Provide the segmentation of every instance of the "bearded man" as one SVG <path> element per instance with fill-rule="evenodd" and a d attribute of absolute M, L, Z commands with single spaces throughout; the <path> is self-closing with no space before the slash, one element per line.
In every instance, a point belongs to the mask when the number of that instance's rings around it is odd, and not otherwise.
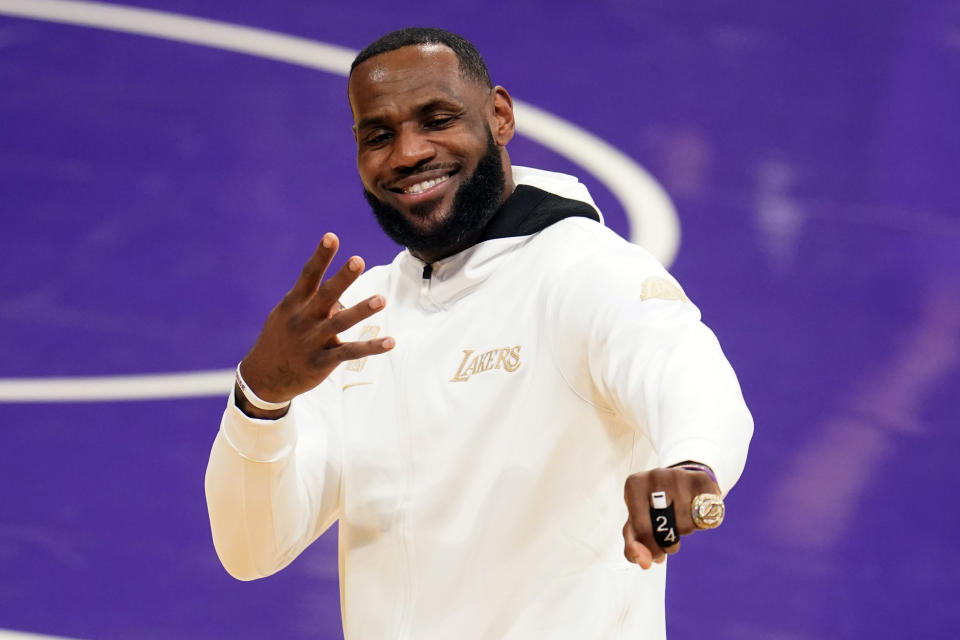
<path fill-rule="evenodd" d="M 680 549 L 680 537 L 722 521 L 722 499 L 741 474 L 753 426 L 735 375 L 696 308 L 671 276 L 648 253 L 606 229 L 585 187 L 571 176 L 512 166 L 505 147 L 514 134 L 513 106 L 507 90 L 492 84 L 484 62 L 470 42 L 443 30 L 416 28 L 390 33 L 360 52 L 347 83 L 363 191 L 385 233 L 407 248 L 390 264 L 367 271 L 357 255 L 325 281 L 325 273 L 340 243 L 334 234 L 325 235 L 294 286 L 268 316 L 262 332 L 242 362 L 211 455 L 205 483 L 212 531 L 219 558 L 231 574 L 247 581 L 282 569 L 331 525 L 339 520 L 341 601 L 346 639 L 664 638 L 664 558 Z"/>

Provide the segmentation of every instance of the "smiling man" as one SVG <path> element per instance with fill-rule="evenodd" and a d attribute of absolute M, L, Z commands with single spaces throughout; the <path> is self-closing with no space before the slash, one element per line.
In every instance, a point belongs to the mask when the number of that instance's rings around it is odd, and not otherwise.
<path fill-rule="evenodd" d="M 387 34 L 356 56 L 348 86 L 363 191 L 385 233 L 406 248 L 391 264 L 367 271 L 358 255 L 324 280 L 340 239 L 326 233 L 294 286 L 268 316 L 261 334 L 243 360 L 211 454 L 205 483 L 214 542 L 225 568 L 239 579 L 259 578 L 281 570 L 333 523 L 339 521 L 342 612 L 346 639 L 664 638 L 665 557 L 680 550 L 680 537 L 721 524 L 724 495 L 741 474 L 753 425 L 736 379 L 716 340 L 678 284 L 650 255 L 606 229 L 585 187 L 571 176 L 512 166 L 505 147 L 514 134 L 513 104 L 506 90 L 492 84 L 482 59 L 470 42 L 443 30 L 416 28 Z"/>

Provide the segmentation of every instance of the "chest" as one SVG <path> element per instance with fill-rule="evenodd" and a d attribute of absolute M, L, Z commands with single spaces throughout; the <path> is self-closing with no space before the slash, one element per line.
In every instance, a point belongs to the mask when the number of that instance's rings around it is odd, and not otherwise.
<path fill-rule="evenodd" d="M 552 360 L 544 324 L 548 320 L 536 299 L 522 292 L 491 289 L 488 293 L 481 291 L 445 309 L 431 308 L 425 305 L 397 305 L 370 319 L 370 323 L 357 328 L 356 339 L 393 336 L 398 344 L 389 354 L 346 363 L 340 372 L 345 414 L 351 422 L 384 424 L 397 422 L 426 427 L 438 423 L 464 422 L 468 415 L 502 414 L 540 386 L 548 386 L 554 382 L 551 378 Z"/>

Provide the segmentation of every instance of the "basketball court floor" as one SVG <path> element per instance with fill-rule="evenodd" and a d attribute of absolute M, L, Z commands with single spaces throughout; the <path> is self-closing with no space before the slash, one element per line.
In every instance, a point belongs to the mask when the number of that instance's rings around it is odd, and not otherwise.
<path fill-rule="evenodd" d="M 0 638 L 22 633 L 71 638 L 341 638 L 335 529 L 279 575 L 251 583 L 238 583 L 223 571 L 212 548 L 203 495 L 203 472 L 235 366 L 325 230 L 340 234 L 344 255 L 361 254 L 369 264 L 387 262 L 397 251 L 374 224 L 356 175 L 344 73 L 354 52 L 387 30 L 433 24 L 466 35 L 485 53 L 493 78 L 518 100 L 519 137 L 510 146 L 514 163 L 576 174 L 590 188 L 610 227 L 649 248 L 670 266 L 725 347 L 757 423 L 746 472 L 727 500 L 728 520 L 718 531 L 695 535 L 669 563 L 667 620 L 671 639 L 956 638 L 960 526 L 955 490 L 960 436 L 960 1 L 670 2 L 624 0 L 429 3 L 187 0 L 137 0 L 120 4 L 0 0 L 0 606 Z"/>

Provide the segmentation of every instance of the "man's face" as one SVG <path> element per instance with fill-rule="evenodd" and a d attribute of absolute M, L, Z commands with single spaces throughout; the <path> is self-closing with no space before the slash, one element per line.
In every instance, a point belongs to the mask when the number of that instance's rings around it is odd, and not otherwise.
<path fill-rule="evenodd" d="M 415 250 L 440 251 L 453 247 L 467 234 L 478 232 L 498 208 L 504 195 L 505 181 L 500 147 L 493 138 L 491 123 L 502 136 L 495 105 L 498 94 L 461 74 L 455 53 L 443 45 L 409 46 L 368 59 L 355 68 L 348 89 L 355 122 L 355 134 L 358 147 L 358 169 L 366 194 L 383 228 L 397 241 Z"/>

